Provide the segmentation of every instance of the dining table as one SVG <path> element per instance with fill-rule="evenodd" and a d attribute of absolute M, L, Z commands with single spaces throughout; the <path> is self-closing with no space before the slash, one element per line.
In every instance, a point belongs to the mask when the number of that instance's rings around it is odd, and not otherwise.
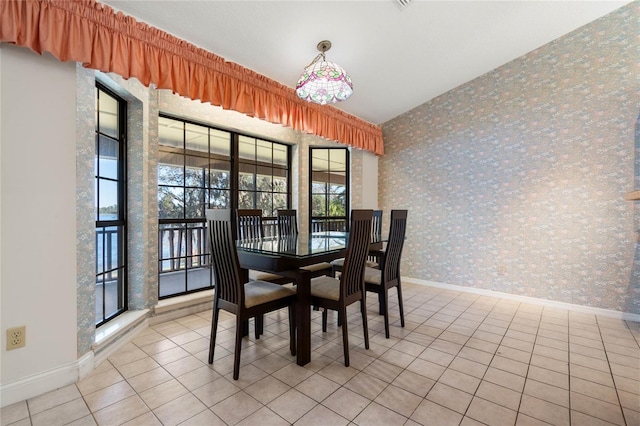
<path fill-rule="evenodd" d="M 274 236 L 246 239 L 240 239 L 236 241 L 239 263 L 243 271 L 254 270 L 271 273 L 290 278 L 296 287 L 297 295 L 295 318 L 296 318 L 296 360 L 298 365 L 303 366 L 311 361 L 311 293 L 310 288 L 312 275 L 312 271 L 303 269 L 303 267 L 323 262 L 328 262 L 345 256 L 348 237 L 348 232 L 324 231 L 282 236 Z"/>

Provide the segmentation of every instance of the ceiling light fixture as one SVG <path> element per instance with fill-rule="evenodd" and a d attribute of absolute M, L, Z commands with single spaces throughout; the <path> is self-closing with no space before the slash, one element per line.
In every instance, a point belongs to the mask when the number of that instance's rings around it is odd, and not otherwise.
<path fill-rule="evenodd" d="M 350 77 L 344 69 L 337 64 L 326 60 L 325 56 L 325 52 L 331 48 L 331 41 L 325 40 L 318 43 L 317 48 L 321 53 L 317 55 L 310 64 L 306 66 L 298 81 L 296 88 L 296 92 L 299 98 L 312 102 L 324 105 L 330 102 L 334 103 L 338 101 L 343 101 L 349 98 L 353 92 L 353 86 Z"/>

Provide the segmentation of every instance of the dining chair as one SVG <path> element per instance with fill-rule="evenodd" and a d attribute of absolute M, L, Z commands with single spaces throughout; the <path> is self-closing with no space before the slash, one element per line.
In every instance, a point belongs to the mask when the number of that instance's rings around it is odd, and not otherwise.
<path fill-rule="evenodd" d="M 237 239 L 243 239 L 241 240 L 262 238 L 264 233 L 262 217 L 262 209 L 236 209 L 236 219 Z"/>
<path fill-rule="evenodd" d="M 383 210 L 373 210 L 371 226 L 371 235 L 370 252 L 367 257 L 367 267 L 377 267 L 381 256 L 380 251 L 383 247 L 382 236 L 381 238 L 382 230 L 382 226 Z M 335 277 L 337 272 L 341 272 L 344 264 L 344 257 L 331 262 L 331 275 Z"/>
<path fill-rule="evenodd" d="M 362 318 L 365 348 L 369 350 L 369 345 L 366 306 L 366 294 L 364 286 L 364 273 L 366 257 L 370 247 L 372 210 L 352 210 L 350 228 L 345 259 L 342 273 L 339 279 L 327 276 L 318 277 L 311 280 L 311 304 L 325 309 L 322 313 L 322 330 L 326 333 L 327 325 L 327 309 L 337 310 L 342 328 L 344 359 L 345 366 L 349 366 L 349 352 L 347 318 L 347 307 L 359 300 Z"/>
<path fill-rule="evenodd" d="M 378 268 L 365 267 L 365 287 L 366 291 L 374 292 L 378 294 L 380 314 L 384 315 L 385 333 L 387 340 L 389 337 L 389 320 L 388 295 L 389 289 L 396 287 L 397 291 L 401 326 L 405 326 L 404 319 L 400 272 L 400 265 L 402 252 L 405 239 L 408 210 L 392 210 L 391 215 L 389 233 L 385 250 L 382 253 L 379 270 Z"/>
<path fill-rule="evenodd" d="M 278 232 L 279 237 L 298 235 L 297 218 L 296 220 L 297 212 L 298 211 L 290 209 L 277 210 Z M 312 277 L 316 277 L 326 275 L 331 275 L 332 271 L 332 267 L 331 263 L 325 262 L 314 264 L 302 267 L 301 269 L 309 271 L 312 273 Z"/>
<path fill-rule="evenodd" d="M 209 231 L 211 255 L 211 261 L 215 282 L 212 325 L 208 360 L 209 364 L 213 363 L 219 315 L 220 308 L 236 315 L 236 338 L 235 342 L 233 378 L 237 381 L 239 374 L 241 348 L 244 324 L 251 318 L 258 318 L 267 313 L 287 307 L 289 312 L 290 351 L 293 356 L 296 352 L 295 340 L 294 305 L 297 293 L 293 289 L 273 283 L 262 281 L 250 281 L 245 284 L 241 278 L 240 267 L 235 242 L 232 231 L 229 210 L 223 210 L 207 209 L 206 215 Z"/>

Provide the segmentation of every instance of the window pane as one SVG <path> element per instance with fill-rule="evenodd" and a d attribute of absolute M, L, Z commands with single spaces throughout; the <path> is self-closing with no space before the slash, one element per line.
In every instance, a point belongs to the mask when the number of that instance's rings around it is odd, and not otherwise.
<path fill-rule="evenodd" d="M 205 127 L 196 125 L 189 123 L 185 123 L 185 148 L 188 150 L 192 150 L 202 152 L 208 155 L 208 140 L 209 138 L 208 133 L 208 129 Z"/>
<path fill-rule="evenodd" d="M 272 143 L 264 141 L 257 140 L 257 145 L 256 152 L 257 160 L 258 162 L 267 163 L 271 164 L 273 155 L 272 154 Z"/>
<path fill-rule="evenodd" d="M 172 219 L 183 218 L 184 212 L 183 210 L 184 206 L 184 189 L 181 187 L 177 187 L 159 186 L 158 191 L 158 200 L 159 218 L 164 219 Z"/>
<path fill-rule="evenodd" d="M 182 122 L 164 117 L 159 117 L 158 125 L 159 135 L 159 144 L 165 146 L 182 148 L 184 145 L 184 124 Z"/>
<path fill-rule="evenodd" d="M 185 191 L 185 218 L 200 218 L 204 217 L 204 189 L 194 189 L 187 188 Z"/>
<path fill-rule="evenodd" d="M 323 193 L 327 192 L 327 187 L 326 183 L 322 182 L 318 182 L 314 181 L 312 184 L 312 192 L 315 193 Z"/>
<path fill-rule="evenodd" d="M 230 202 L 230 190 L 214 189 L 210 189 L 209 192 L 208 208 L 230 208 L 231 203 Z"/>
<path fill-rule="evenodd" d="M 336 171 L 345 172 L 347 169 L 346 159 L 347 153 L 347 149 L 331 149 L 329 155 L 330 164 L 330 168 L 331 172 L 338 172 Z"/>
<path fill-rule="evenodd" d="M 288 147 L 284 145 L 278 144 L 273 144 L 273 161 L 274 165 L 282 166 L 287 167 L 288 165 Z"/>
<path fill-rule="evenodd" d="M 273 191 L 276 192 L 284 193 L 288 192 L 287 182 L 287 178 L 274 178 L 273 181 Z"/>
<path fill-rule="evenodd" d="M 98 117 L 99 121 L 98 127 L 98 131 L 114 138 L 118 138 L 118 101 L 104 92 L 99 91 L 99 103 L 98 107 L 99 111 Z"/>
<path fill-rule="evenodd" d="M 238 208 L 243 209 L 250 209 L 254 208 L 254 197 L 255 193 L 253 192 L 243 191 L 239 191 L 239 195 Z"/>
<path fill-rule="evenodd" d="M 207 182 L 205 181 L 206 173 L 208 170 L 208 159 L 196 157 L 187 157 L 187 161 L 188 165 L 186 169 L 185 180 L 185 185 L 192 187 L 201 187 L 203 188 L 207 186 Z M 198 163 L 200 163 L 198 168 Z"/>
<path fill-rule="evenodd" d="M 161 185 L 184 185 L 184 157 L 179 154 L 170 153 L 161 151 L 159 154 L 158 171 L 158 183 Z"/>
<path fill-rule="evenodd" d="M 273 202 L 271 193 L 258 193 L 258 198 L 256 208 L 263 210 L 263 215 L 268 217 L 275 216 L 273 206 Z"/>
<path fill-rule="evenodd" d="M 226 157 L 230 157 L 231 149 L 231 137 L 230 133 L 213 129 L 210 129 L 210 150 L 211 154 L 215 154 L 220 155 Z"/>
<path fill-rule="evenodd" d="M 330 150 L 320 149 L 311 149 L 312 155 L 312 171 L 325 171 L 329 170 L 328 151 Z"/>
<path fill-rule="evenodd" d="M 273 216 L 277 216 L 277 210 L 283 209 L 287 209 L 287 195 L 285 194 L 275 194 L 273 195 L 274 207 L 273 205 L 274 212 Z"/>
<path fill-rule="evenodd" d="M 239 178 L 239 189 L 242 190 L 253 190 L 255 189 L 254 180 L 254 175 L 252 174 L 244 173 L 240 173 Z"/>
<path fill-rule="evenodd" d="M 331 195 L 329 199 L 330 200 L 329 209 L 329 216 L 346 216 L 346 200 L 344 195 Z"/>
<path fill-rule="evenodd" d="M 272 182 L 273 182 L 271 175 L 266 175 L 258 174 L 256 177 L 256 186 L 258 191 L 271 191 L 273 188 Z"/>
<path fill-rule="evenodd" d="M 98 205 L 98 220 L 116 220 L 118 217 L 118 182 L 99 178 L 98 181 L 97 193 L 99 197 L 97 205 Z"/>
<path fill-rule="evenodd" d="M 105 178 L 118 179 L 118 165 L 119 157 L 118 153 L 119 149 L 118 142 L 110 138 L 100 135 L 99 137 L 98 150 L 98 167 L 95 174 Z"/>
<path fill-rule="evenodd" d="M 226 189 L 230 188 L 230 164 L 228 163 L 217 162 L 211 164 L 209 183 L 209 188 L 217 188 Z"/>
<path fill-rule="evenodd" d="M 327 216 L 326 211 L 325 202 L 326 204 L 326 196 L 323 194 L 312 194 L 312 216 Z"/>
<path fill-rule="evenodd" d="M 239 158 L 242 159 L 255 160 L 256 156 L 255 152 L 256 150 L 256 142 L 255 138 L 252 138 L 244 136 L 239 136 Z"/>

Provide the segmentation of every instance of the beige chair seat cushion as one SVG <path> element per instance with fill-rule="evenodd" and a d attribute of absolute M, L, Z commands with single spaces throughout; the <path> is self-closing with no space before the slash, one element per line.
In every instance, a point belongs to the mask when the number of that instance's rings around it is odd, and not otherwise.
<path fill-rule="evenodd" d="M 326 262 L 320 262 L 322 263 L 314 264 L 302 267 L 301 269 L 309 271 L 314 272 L 320 271 L 326 269 L 330 269 L 332 265 L 330 263 Z"/>
<path fill-rule="evenodd" d="M 376 268 L 369 267 L 365 267 L 365 283 L 369 284 L 380 285 L 381 285 L 381 270 Z"/>
<path fill-rule="evenodd" d="M 263 281 L 271 281 L 279 279 L 282 279 L 283 277 L 279 275 L 255 270 L 249 270 L 249 280 L 254 281 L 260 280 Z"/>
<path fill-rule="evenodd" d="M 291 288 L 276 284 L 262 281 L 251 281 L 244 285 L 245 293 L 245 306 L 248 308 L 275 300 L 297 294 L 295 290 Z"/>
<path fill-rule="evenodd" d="M 319 277 L 311 279 L 311 295 L 314 297 L 318 297 L 326 299 L 338 301 L 340 298 L 340 281 L 332 277 L 324 276 Z"/>
<path fill-rule="evenodd" d="M 344 258 L 340 258 L 333 261 L 331 263 L 332 266 L 342 268 L 344 265 Z M 368 260 L 366 262 L 366 266 L 370 268 L 379 268 L 379 264 L 375 262 Z"/>

